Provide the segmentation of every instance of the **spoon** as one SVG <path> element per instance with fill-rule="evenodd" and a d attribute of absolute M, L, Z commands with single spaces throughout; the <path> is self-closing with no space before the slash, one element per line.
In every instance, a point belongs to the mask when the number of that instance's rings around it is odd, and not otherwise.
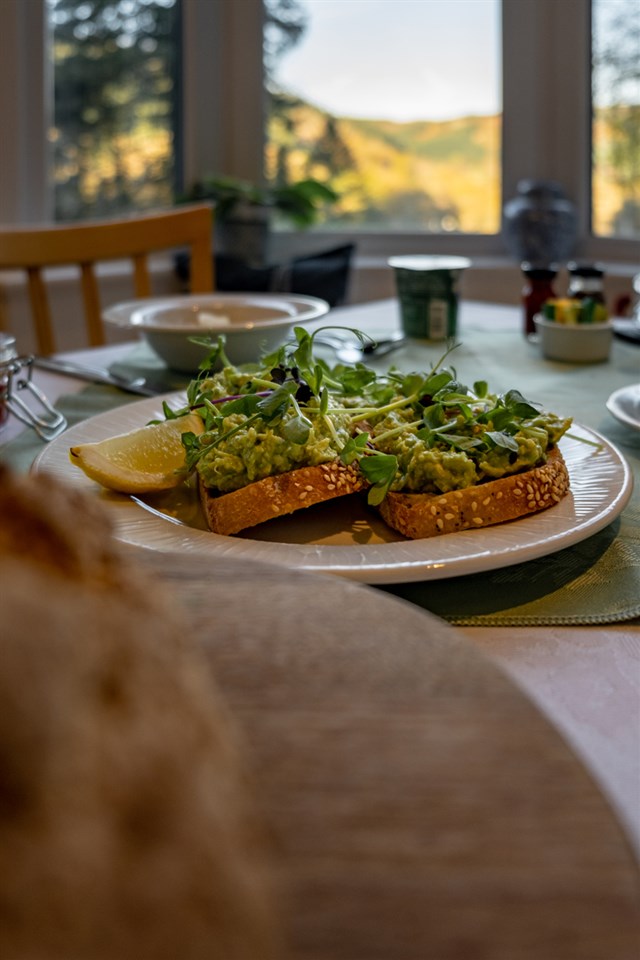
<path fill-rule="evenodd" d="M 404 336 L 398 335 L 393 337 L 382 339 L 362 345 L 355 341 L 346 343 L 335 351 L 338 359 L 345 363 L 353 363 L 360 362 L 368 358 L 383 356 L 403 346 L 406 341 Z"/>
<path fill-rule="evenodd" d="M 358 341 L 323 335 L 316 337 L 316 342 L 330 347 L 335 350 L 337 358 L 343 362 L 348 363 L 360 362 L 369 357 L 382 356 L 404 345 L 406 338 L 401 334 L 396 334 L 388 338 L 374 339 L 363 345 Z"/>

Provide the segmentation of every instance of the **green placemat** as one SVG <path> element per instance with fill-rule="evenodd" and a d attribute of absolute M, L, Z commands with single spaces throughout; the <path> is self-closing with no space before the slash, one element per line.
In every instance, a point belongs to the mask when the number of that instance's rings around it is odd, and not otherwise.
<path fill-rule="evenodd" d="M 144 377 L 148 386 L 160 393 L 186 389 L 191 378 L 189 375 L 168 369 L 164 363 L 152 350 L 146 342 L 142 341 L 134 347 L 120 360 L 111 364 L 110 369 L 114 374 L 127 377 Z"/>
<path fill-rule="evenodd" d="M 576 545 L 549 556 L 489 572 L 437 581 L 393 585 L 382 589 L 416 604 L 457 625 L 537 625 L 602 624 L 630 620 L 640 617 L 640 510 L 637 502 L 629 505 L 620 518 L 600 532 Z"/>

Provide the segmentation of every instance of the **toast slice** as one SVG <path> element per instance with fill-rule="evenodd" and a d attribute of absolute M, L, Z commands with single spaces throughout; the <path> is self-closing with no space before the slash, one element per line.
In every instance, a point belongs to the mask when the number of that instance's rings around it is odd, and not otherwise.
<path fill-rule="evenodd" d="M 328 500 L 357 492 L 368 485 L 356 463 L 347 466 L 337 459 L 317 466 L 304 467 L 266 478 L 229 493 L 221 494 L 206 487 L 203 482 L 199 480 L 199 493 L 208 526 L 213 532 L 224 535 L 231 535 L 264 522 Z"/>
<path fill-rule="evenodd" d="M 424 494 L 388 493 L 378 508 L 381 515 L 388 525 L 410 539 L 417 539 L 502 523 L 549 508 L 560 501 L 569 491 L 569 474 L 558 447 L 549 449 L 547 463 L 527 471 L 507 476 L 464 489 L 452 491 L 445 494 Z"/>

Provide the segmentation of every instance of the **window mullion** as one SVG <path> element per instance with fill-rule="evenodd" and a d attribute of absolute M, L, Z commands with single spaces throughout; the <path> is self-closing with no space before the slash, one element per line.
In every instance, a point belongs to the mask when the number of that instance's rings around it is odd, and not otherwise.
<path fill-rule="evenodd" d="M 49 90 L 50 82 L 46 42 L 46 14 L 43 0 L 33 0 L 28 3 L 0 3 L 0 36 L 2 40 L 2 54 L 0 58 L 0 115 L 2 119 L 2 134 L 0 150 L 0 221 L 7 223 L 45 221 L 52 216 L 52 192 L 49 187 L 48 144 L 47 134 L 51 118 Z"/>
<path fill-rule="evenodd" d="M 188 0 L 184 4 L 183 24 L 184 56 L 185 179 L 188 184 L 208 173 L 232 175 L 258 181 L 262 175 L 264 104 L 262 62 L 262 35 L 263 13 L 262 0 L 210 0 L 206 3 Z"/>

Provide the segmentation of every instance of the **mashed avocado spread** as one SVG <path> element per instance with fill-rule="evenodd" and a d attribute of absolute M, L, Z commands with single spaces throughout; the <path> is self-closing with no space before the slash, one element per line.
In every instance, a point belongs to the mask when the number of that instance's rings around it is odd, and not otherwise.
<path fill-rule="evenodd" d="M 569 428 L 570 420 L 560 421 L 552 414 L 536 416 L 534 420 L 524 421 L 516 431 L 510 434 L 514 445 L 508 447 L 488 444 L 484 440 L 485 435 L 492 432 L 490 423 L 481 426 L 476 422 L 462 420 L 456 424 L 456 438 L 478 440 L 478 446 L 465 451 L 442 440 L 429 445 L 429 438 L 420 439 L 418 428 L 409 426 L 387 439 L 383 435 L 403 421 L 396 415 L 390 415 L 372 430 L 373 437 L 381 436 L 378 447 L 382 452 L 394 455 L 397 460 L 397 471 L 389 489 L 396 491 L 431 493 L 445 493 L 455 489 L 462 489 L 489 479 L 496 479 L 509 474 L 529 469 L 545 461 L 547 449 Z"/>
<path fill-rule="evenodd" d="M 489 393 L 486 383 L 477 380 L 470 389 L 459 382 L 454 372 L 437 364 L 430 372 L 405 374 L 392 368 L 385 374 L 377 374 L 363 365 L 330 367 L 312 357 L 313 336 L 296 327 L 296 343 L 283 346 L 259 365 L 239 369 L 227 364 L 219 374 L 206 373 L 188 387 L 188 410 L 198 412 L 204 422 L 204 433 L 182 437 L 187 451 L 187 471 L 196 468 L 205 485 L 224 494 L 265 478 L 305 466 L 314 466 L 339 458 L 347 465 L 356 460 L 370 485 L 370 502 L 379 503 L 388 490 L 427 493 L 444 493 L 528 469 L 545 462 L 548 449 L 562 437 L 572 422 L 542 411 L 513 389 L 501 397 Z"/>
<path fill-rule="evenodd" d="M 313 466 L 336 459 L 349 438 L 348 414 L 330 420 L 307 407 L 306 412 L 312 424 L 305 443 L 296 443 L 286 439 L 286 428 L 293 416 L 287 415 L 278 423 L 271 425 L 259 421 L 247 424 L 247 417 L 241 414 L 234 414 L 223 419 L 221 427 L 224 432 L 230 432 L 237 427 L 242 428 L 203 455 L 198 462 L 197 469 L 205 484 L 222 492 L 228 492 L 265 478 L 304 466 Z"/>

